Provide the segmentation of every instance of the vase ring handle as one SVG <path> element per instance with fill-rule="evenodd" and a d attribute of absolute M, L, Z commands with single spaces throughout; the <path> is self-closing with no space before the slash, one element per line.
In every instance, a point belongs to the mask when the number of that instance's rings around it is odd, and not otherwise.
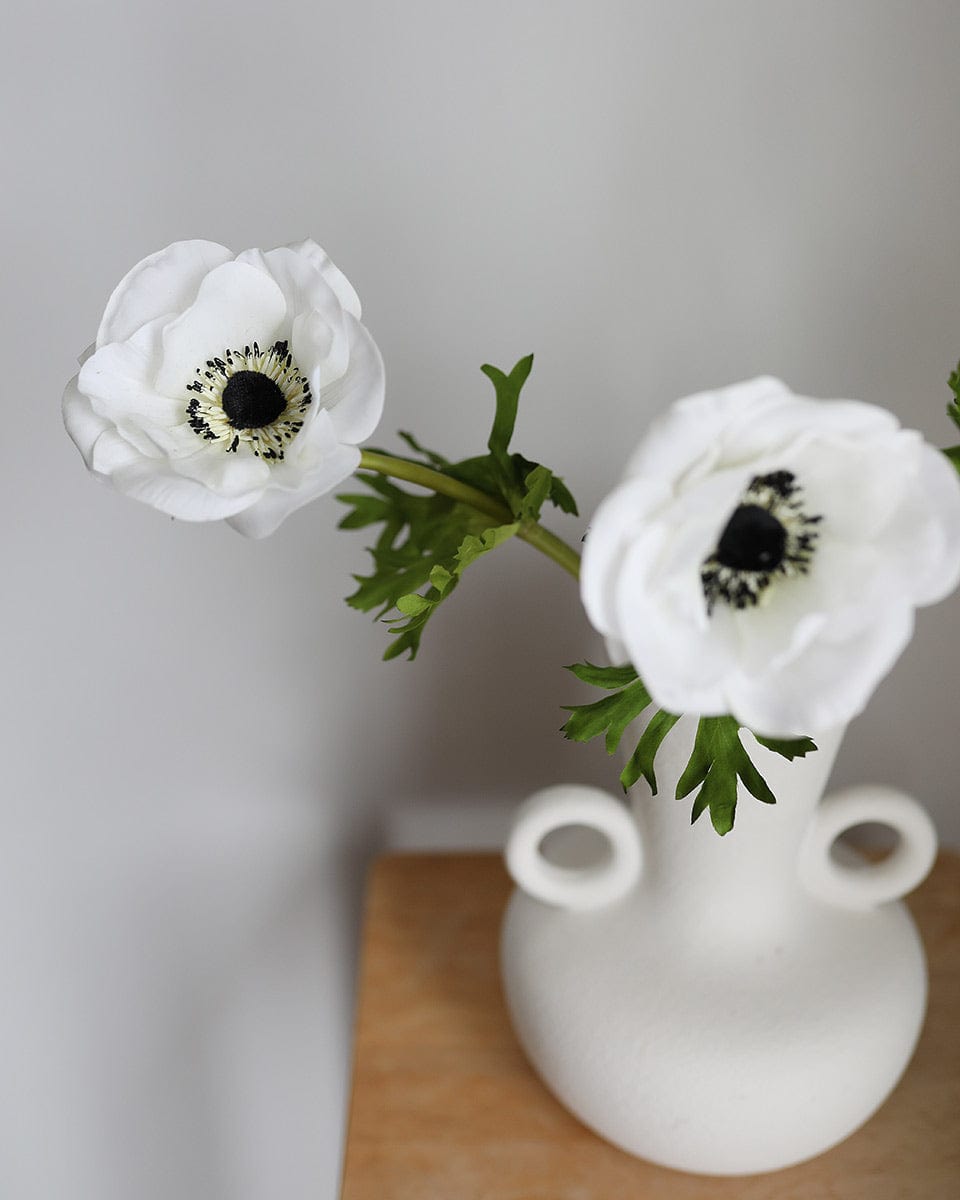
<path fill-rule="evenodd" d="M 639 877 L 642 864 L 642 848 L 637 826 L 624 805 L 606 792 L 586 785 L 562 784 L 542 789 L 526 799 L 517 812 L 506 844 L 505 855 L 508 871 L 517 885 L 532 897 L 546 903 L 574 910 L 595 909 L 615 901 L 631 890 Z M 545 857 L 541 845 L 548 834 L 568 826 L 585 826 L 603 836 L 609 849 L 602 861 L 579 867 L 560 866 Z"/>
<path fill-rule="evenodd" d="M 815 897 L 844 908 L 863 911 L 903 896 L 917 886 L 928 874 L 936 857 L 937 837 L 933 822 L 920 804 L 910 796 L 889 787 L 866 785 L 843 790 L 824 799 L 811 821 L 801 845 L 798 868 L 802 883 Z M 830 851 L 839 835 L 855 826 L 866 822 L 888 825 L 900 836 L 897 844 L 885 859 L 869 865 L 851 853 L 850 861 L 842 861 Z"/>

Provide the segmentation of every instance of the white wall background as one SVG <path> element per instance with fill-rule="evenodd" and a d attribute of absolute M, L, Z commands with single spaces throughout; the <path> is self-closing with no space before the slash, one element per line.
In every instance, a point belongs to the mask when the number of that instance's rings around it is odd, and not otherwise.
<path fill-rule="evenodd" d="M 538 353 L 516 444 L 564 473 L 589 515 L 654 410 L 685 392 L 771 370 L 810 395 L 853 395 L 886 404 L 941 445 L 950 440 L 944 379 L 960 352 L 960 71 L 960 7 L 941 2 L 417 2 L 118 0 L 15 2 L 5 17 L 2 319 L 4 396 L 3 838 L 0 842 L 0 1195 L 11 1200 L 330 1200 L 336 1194 L 357 918 L 363 866 L 399 805 L 416 803 L 449 826 L 461 806 L 467 842 L 478 835 L 477 805 L 498 811 L 534 787 L 566 777 L 613 783 L 604 755 L 564 744 L 555 734 L 572 688 L 560 667 L 593 646 L 572 585 L 521 545 L 478 568 L 430 631 L 417 664 L 379 664 L 385 634 L 343 605 L 350 571 L 364 569 L 363 538 L 335 533 L 336 505 L 321 500 L 258 545 L 223 527 L 183 527 L 91 483 L 60 425 L 59 396 L 116 280 L 140 257 L 174 239 L 200 235 L 240 248 L 316 235 L 357 286 L 388 366 L 389 396 L 381 443 L 406 427 L 455 455 L 477 452 L 487 434 L 491 391 L 476 367 Z M 922 615 L 914 645 L 846 739 L 840 781 L 877 777 L 912 787 L 928 802 L 948 840 L 960 841 L 954 768 L 960 599 Z"/>

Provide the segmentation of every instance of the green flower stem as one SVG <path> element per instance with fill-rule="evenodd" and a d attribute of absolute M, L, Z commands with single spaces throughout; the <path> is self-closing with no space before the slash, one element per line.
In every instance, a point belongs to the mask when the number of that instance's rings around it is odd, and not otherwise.
<path fill-rule="evenodd" d="M 480 490 L 424 465 L 365 449 L 361 454 L 360 468 L 415 484 L 469 506 L 502 524 L 510 524 L 515 520 L 514 515 L 505 504 Z M 550 558 L 575 578 L 579 578 L 580 557 L 570 546 L 535 521 L 522 520 L 516 535 Z"/>

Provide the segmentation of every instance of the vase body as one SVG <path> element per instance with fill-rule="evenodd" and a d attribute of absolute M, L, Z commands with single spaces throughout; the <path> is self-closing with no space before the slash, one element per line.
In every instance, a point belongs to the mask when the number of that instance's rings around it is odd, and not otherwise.
<path fill-rule="evenodd" d="M 519 814 L 508 850 L 508 865 L 520 885 L 511 899 L 502 934 L 502 972 L 507 1003 L 521 1044 L 546 1085 L 585 1124 L 626 1151 L 669 1167 L 709 1174 L 745 1174 L 774 1170 L 816 1155 L 849 1135 L 871 1115 L 894 1087 L 913 1052 L 926 1008 L 926 968 L 920 939 L 905 907 L 896 898 L 926 874 L 936 852 L 932 826 L 915 801 L 885 789 L 858 789 L 820 803 L 842 730 L 821 739 L 819 752 L 791 763 L 752 744 L 751 753 L 779 799 L 772 807 L 741 793 L 734 831 L 721 839 L 704 816 L 691 828 L 690 802 L 672 799 L 692 744 L 695 723 L 683 720 L 664 744 L 657 761 L 660 795 L 638 797 L 631 815 L 613 798 L 588 788 L 562 787 L 533 796 Z M 877 866 L 836 857 L 830 846 L 841 829 L 867 820 L 888 822 L 900 832 L 899 848 Z M 578 825 L 600 831 L 609 843 L 605 860 L 577 865 L 577 837 L 595 844 Z M 545 832 L 567 826 L 567 865 L 546 862 L 538 849 Z"/>

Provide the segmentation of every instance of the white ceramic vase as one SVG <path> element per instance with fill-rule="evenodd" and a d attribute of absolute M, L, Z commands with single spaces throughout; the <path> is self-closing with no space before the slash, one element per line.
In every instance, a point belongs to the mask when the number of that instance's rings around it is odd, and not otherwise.
<path fill-rule="evenodd" d="M 516 1033 L 535 1068 L 558 1099 L 595 1132 L 634 1155 L 688 1172 L 743 1175 L 774 1170 L 822 1153 L 865 1123 L 892 1090 L 911 1057 L 926 1010 L 926 968 L 921 942 L 905 906 L 897 900 L 927 875 L 936 853 L 936 832 L 915 800 L 886 788 L 863 786 L 820 800 L 843 730 L 818 739 L 819 751 L 793 763 L 752 744 L 753 758 L 779 799 L 772 807 L 740 794 L 734 830 L 722 839 L 710 827 L 708 814 L 690 827 L 691 800 L 673 800 L 675 785 L 691 749 L 695 723 L 685 717 L 666 740 L 656 761 L 661 793 L 652 798 L 641 781 L 631 814 L 621 801 L 593 788 L 566 784 L 535 794 L 519 810 L 507 847 L 507 864 L 516 884 L 502 933 L 502 974 Z M 872 865 L 832 844 L 842 831 L 865 822 L 882 822 L 899 832 L 898 846 L 884 861 Z M 567 827 L 588 827 L 568 830 L 567 865 L 559 866 L 542 854 L 544 837 Z M 608 851 L 602 861 L 577 862 L 600 832 Z"/>

